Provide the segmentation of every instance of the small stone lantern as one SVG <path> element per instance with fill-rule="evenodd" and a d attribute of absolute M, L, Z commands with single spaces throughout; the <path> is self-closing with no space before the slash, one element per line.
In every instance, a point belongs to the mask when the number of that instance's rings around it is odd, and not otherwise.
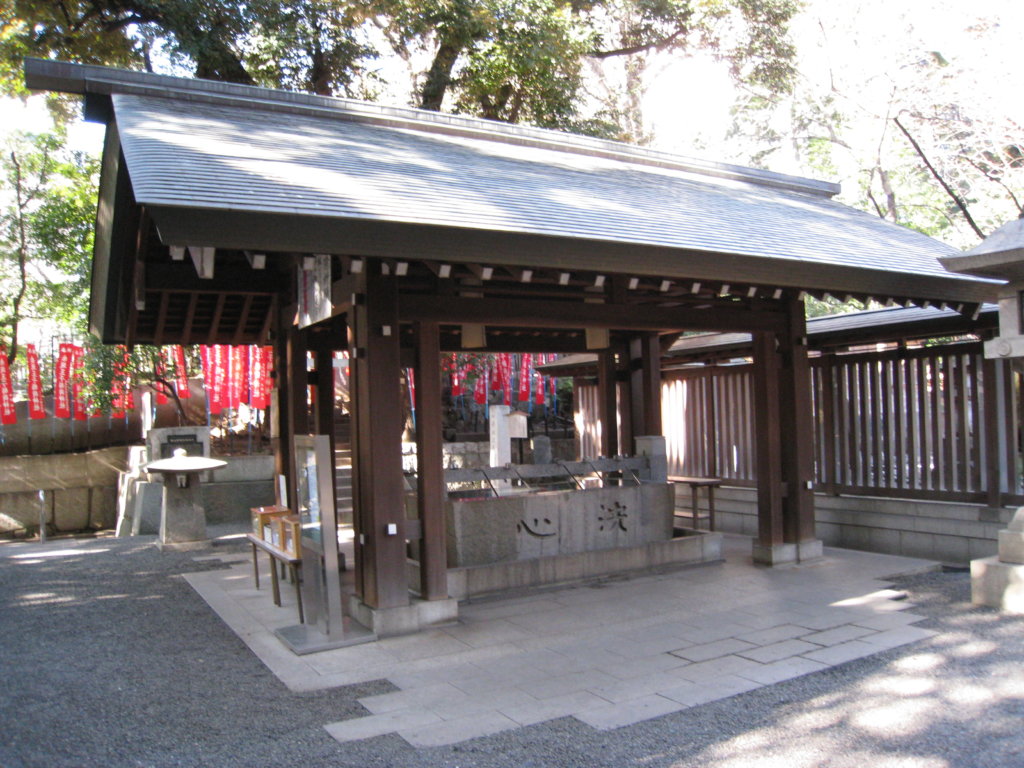
<path fill-rule="evenodd" d="M 207 471 L 221 468 L 226 465 L 225 461 L 199 456 L 189 456 L 184 448 L 177 448 L 172 457 L 152 462 L 144 468 L 145 472 L 162 474 L 164 478 L 159 542 L 161 548 L 185 549 L 203 546 L 208 542 L 206 527 L 205 511 L 202 504 L 200 474 Z"/>

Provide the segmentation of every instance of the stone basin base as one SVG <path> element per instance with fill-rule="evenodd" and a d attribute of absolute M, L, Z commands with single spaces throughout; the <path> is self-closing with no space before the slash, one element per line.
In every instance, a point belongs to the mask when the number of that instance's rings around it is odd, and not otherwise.
<path fill-rule="evenodd" d="M 633 546 L 465 567 L 449 568 L 447 574 L 449 597 L 461 600 L 516 589 L 569 583 L 589 578 L 665 566 L 680 566 L 721 561 L 722 534 L 706 532 L 693 532 L 678 538 Z"/>

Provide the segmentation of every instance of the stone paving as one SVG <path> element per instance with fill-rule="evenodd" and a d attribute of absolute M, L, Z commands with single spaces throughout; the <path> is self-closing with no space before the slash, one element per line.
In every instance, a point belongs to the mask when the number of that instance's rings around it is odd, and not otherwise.
<path fill-rule="evenodd" d="M 929 561 L 828 548 L 820 563 L 771 570 L 750 564 L 750 538 L 727 535 L 724 542 L 725 563 L 601 581 L 460 605 L 460 622 L 417 634 L 303 656 L 292 655 L 271 631 L 297 623 L 291 588 L 282 583 L 283 607 L 273 607 L 264 573 L 261 592 L 253 588 L 251 560 L 230 555 L 228 569 L 187 575 L 186 579 L 265 664 L 293 691 L 307 691 L 381 679 L 388 680 L 399 690 L 360 699 L 368 715 L 325 725 L 330 735 L 342 742 L 396 732 L 415 747 L 444 745 L 569 715 L 599 730 L 614 729 L 803 675 L 931 636 L 932 632 L 912 626 L 922 619 L 899 594 L 887 588 L 886 577 L 935 568 Z"/>

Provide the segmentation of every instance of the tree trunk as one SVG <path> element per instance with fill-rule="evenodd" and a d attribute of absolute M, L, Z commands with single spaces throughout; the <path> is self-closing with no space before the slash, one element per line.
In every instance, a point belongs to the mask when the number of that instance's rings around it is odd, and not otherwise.
<path fill-rule="evenodd" d="M 426 77 L 421 93 L 421 99 L 420 108 L 432 111 L 440 111 L 448 88 L 451 83 L 451 74 L 455 63 L 463 48 L 463 44 L 443 38 Z"/>

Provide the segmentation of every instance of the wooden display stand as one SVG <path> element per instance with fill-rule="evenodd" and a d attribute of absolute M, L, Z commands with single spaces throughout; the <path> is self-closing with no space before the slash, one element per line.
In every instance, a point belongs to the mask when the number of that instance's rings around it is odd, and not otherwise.
<path fill-rule="evenodd" d="M 274 604 L 280 606 L 281 602 L 277 568 L 279 563 L 288 569 L 288 574 L 296 589 L 300 624 L 304 619 L 304 614 L 301 591 L 299 569 L 301 565 L 300 528 L 300 519 L 286 507 L 278 505 L 251 508 L 253 532 L 246 535 L 252 547 L 255 586 L 259 590 L 259 578 L 257 556 L 257 551 L 261 550 L 267 554 L 269 560 Z"/>

